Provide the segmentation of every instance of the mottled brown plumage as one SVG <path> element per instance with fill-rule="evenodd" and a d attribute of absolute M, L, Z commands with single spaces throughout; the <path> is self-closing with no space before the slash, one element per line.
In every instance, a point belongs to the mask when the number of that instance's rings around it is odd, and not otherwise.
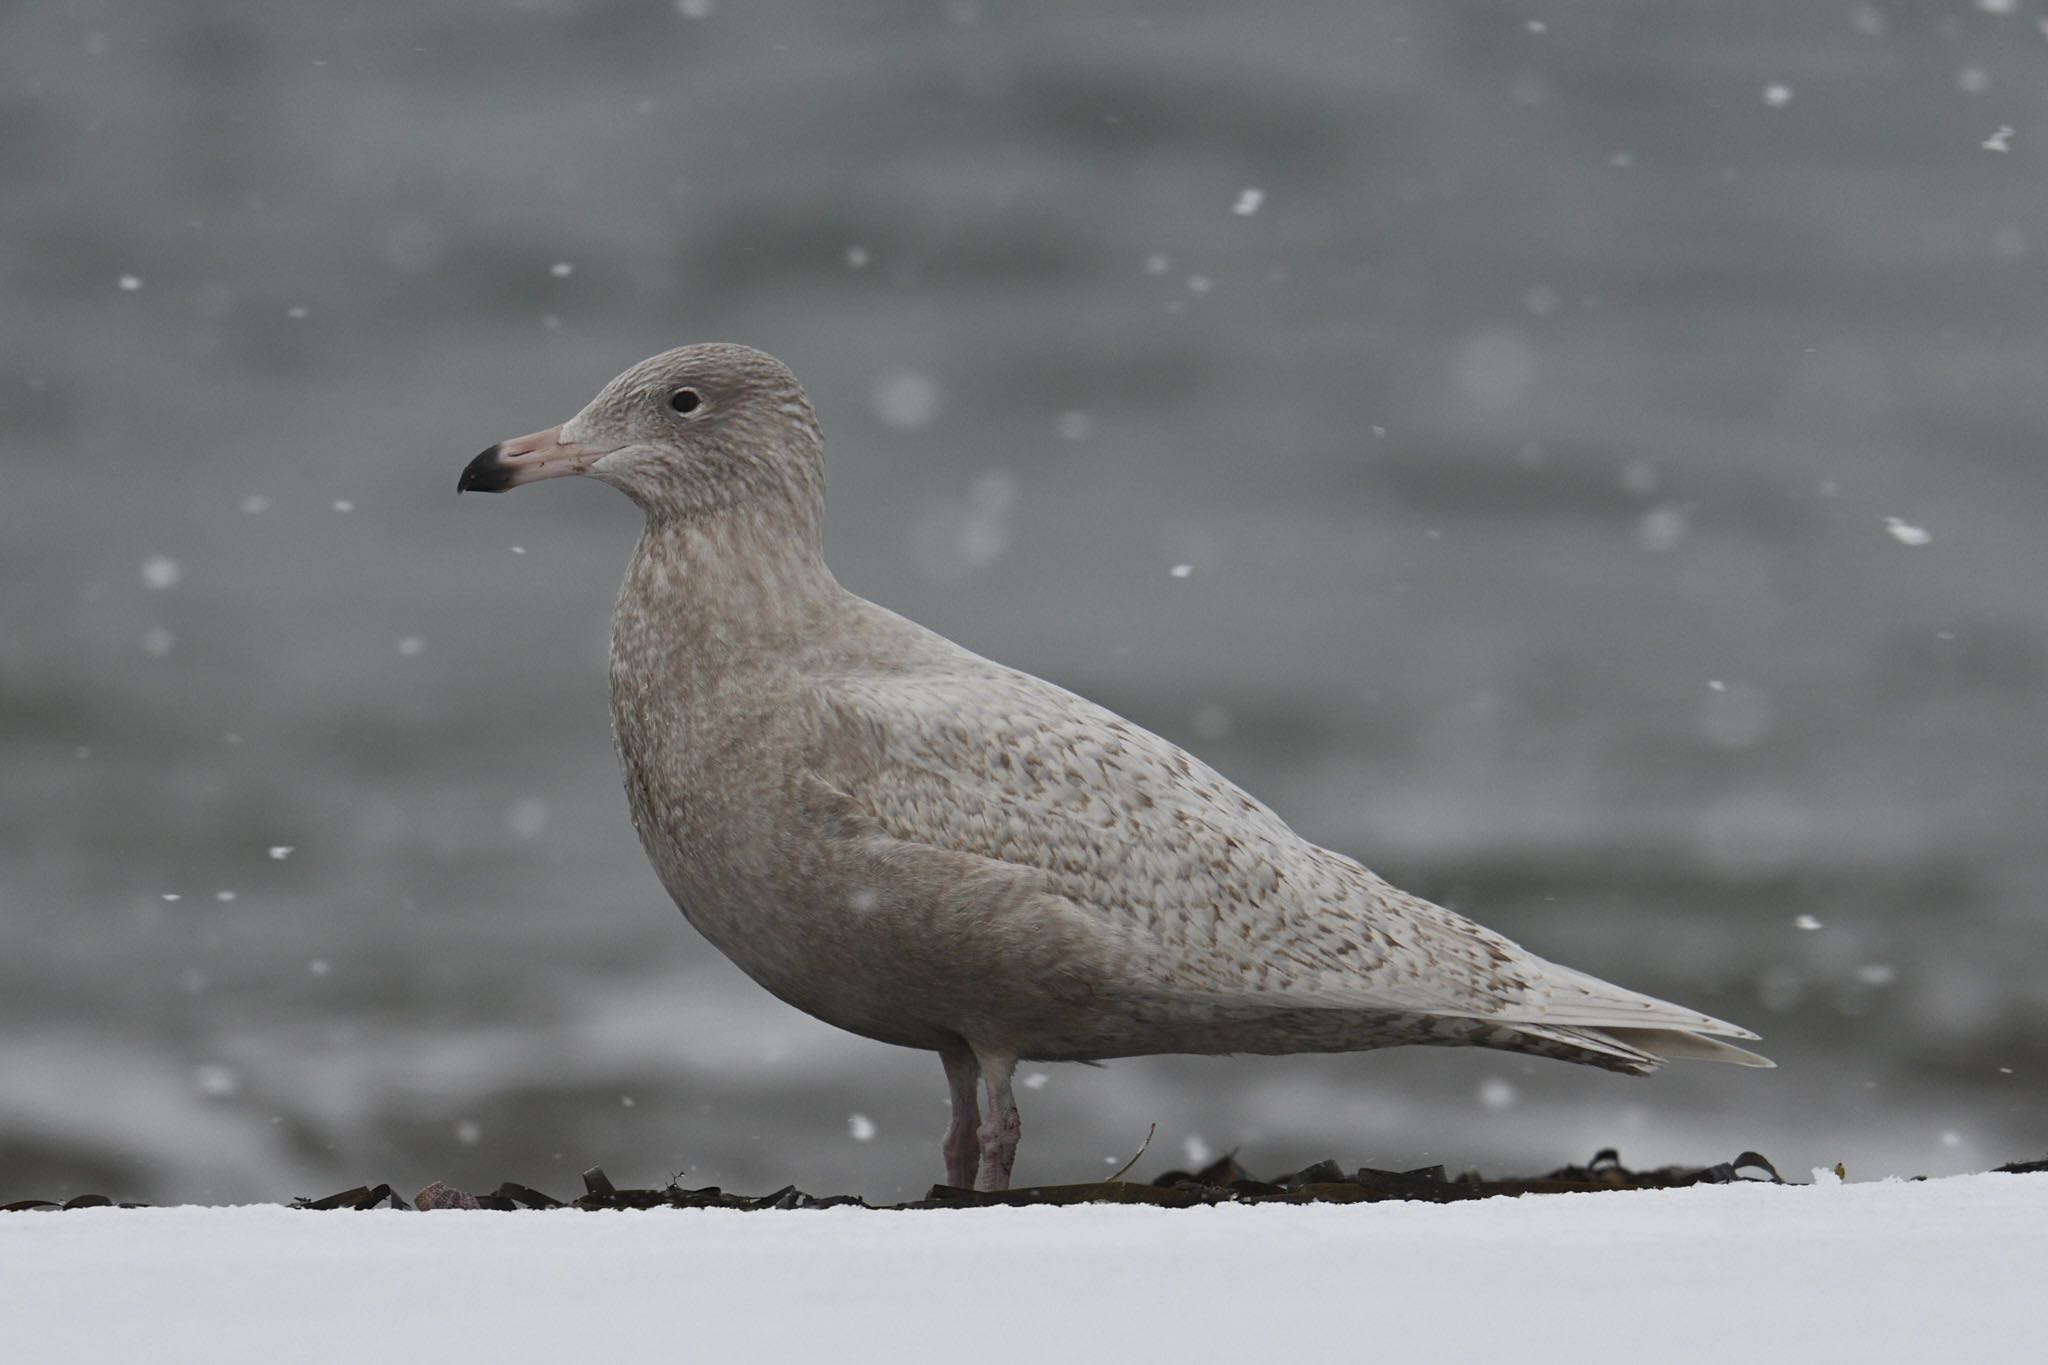
<path fill-rule="evenodd" d="M 1004 1187 L 1020 1130 L 1009 1080 L 1018 1059 L 1087 1060 L 1156 1053 L 1347 1051 L 1416 1043 L 1488 1046 L 1641 1073 L 1674 1056 L 1770 1064 L 1720 1039 L 1755 1037 L 1744 1029 L 1547 962 L 1477 924 L 1390 886 L 1355 861 L 1300 839 L 1277 815 L 1180 748 L 1067 691 L 984 659 L 840 587 L 822 560 L 823 435 L 796 378 L 775 359 L 744 347 L 705 344 L 667 352 L 628 370 L 564 426 L 492 447 L 465 469 L 460 487 L 498 489 L 560 474 L 586 474 L 624 490 L 647 514 L 614 614 L 610 666 L 614 732 L 635 827 L 664 886 L 693 925 L 759 983 L 796 1007 L 857 1034 L 941 1054 L 955 1101 L 945 1149 L 949 1182 Z M 977 1081 L 992 1111 L 979 1120 Z"/>

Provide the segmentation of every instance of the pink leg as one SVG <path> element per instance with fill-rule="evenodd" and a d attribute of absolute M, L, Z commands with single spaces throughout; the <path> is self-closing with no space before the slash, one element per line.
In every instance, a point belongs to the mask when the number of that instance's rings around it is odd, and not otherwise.
<path fill-rule="evenodd" d="M 940 1052 L 951 1092 L 951 1117 L 942 1145 L 946 1169 L 946 1185 L 962 1189 L 974 1188 L 981 1155 L 979 1130 L 980 1120 L 976 1091 L 981 1066 L 972 1051 L 964 1047 Z"/>
<path fill-rule="evenodd" d="M 1015 1057 L 985 1054 L 979 1057 L 988 1099 L 988 1116 L 979 1129 L 981 1172 L 975 1188 L 982 1191 L 1000 1191 L 1008 1189 L 1021 1133 L 1021 1118 L 1013 1096 L 1011 1081 L 1016 1063 Z"/>

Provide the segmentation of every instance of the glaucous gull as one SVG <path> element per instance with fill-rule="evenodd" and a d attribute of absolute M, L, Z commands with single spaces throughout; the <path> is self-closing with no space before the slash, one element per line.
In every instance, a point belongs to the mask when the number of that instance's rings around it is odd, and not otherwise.
<path fill-rule="evenodd" d="M 616 486 L 646 514 L 612 620 L 609 671 L 614 736 L 635 829 L 662 883 L 690 922 L 752 978 L 791 1005 L 860 1036 L 939 1054 L 952 1092 L 952 1118 L 942 1143 L 948 1184 L 996 1191 L 1009 1186 L 1021 1125 L 1011 1081 L 1019 1060 L 1088 1061 L 1147 1054 L 1337 1052 L 1410 1044 L 1478 1045 L 1644 1074 L 1672 1057 L 1771 1065 L 1723 1039 L 1756 1037 L 1740 1027 L 1549 962 L 1476 923 L 1391 886 L 1354 860 L 1301 839 L 1274 812 L 1180 748 L 1067 690 L 985 659 L 841 587 L 822 559 L 823 436 L 812 406 L 790 369 L 763 352 L 727 343 L 670 350 L 626 370 L 566 424 L 491 446 L 462 470 L 458 490 L 496 491 L 575 474 Z"/>

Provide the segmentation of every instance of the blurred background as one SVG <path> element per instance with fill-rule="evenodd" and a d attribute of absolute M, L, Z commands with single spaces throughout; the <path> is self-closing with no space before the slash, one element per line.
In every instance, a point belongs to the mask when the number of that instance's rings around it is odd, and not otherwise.
<path fill-rule="evenodd" d="M 1087 1180 L 1123 1163 L 1157 1124 L 1140 1176 L 1233 1149 L 1257 1171 L 1315 1160 L 1532 1172 L 1615 1145 L 1633 1165 L 1768 1153 L 1790 1174 L 1845 1160 L 1852 1176 L 1954 1172 L 2041 1154 L 2048 1143 L 2048 537 L 2048 279 L 2048 10 L 2028 0 L 1885 3 L 980 3 L 108 3 L 35 0 L 0 18 L 0 1199 L 94 1191 L 158 1201 L 276 1199 L 380 1180 L 575 1189 L 592 1163 L 619 1181 L 916 1196 L 937 1177 L 946 1096 L 937 1060 L 836 1033 L 755 988 L 687 928 L 642 862 L 610 755 L 603 662 L 609 608 L 638 520 L 618 494 L 581 483 L 457 501 L 455 475 L 481 446 L 564 419 L 628 363 L 685 340 L 738 339 L 782 355 L 808 383 L 831 437 L 831 560 L 846 583 L 988 654 L 1086 693 L 1203 754 L 1305 832 L 1555 958 L 1756 1027 L 1779 1072 L 1679 1064 L 1647 1081 L 1467 1050 L 1025 1068 L 1023 1180 Z"/>

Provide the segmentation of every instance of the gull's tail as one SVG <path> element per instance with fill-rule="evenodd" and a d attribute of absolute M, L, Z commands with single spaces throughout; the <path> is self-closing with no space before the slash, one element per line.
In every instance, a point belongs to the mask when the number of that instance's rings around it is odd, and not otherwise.
<path fill-rule="evenodd" d="M 1600 980 L 1586 973 L 1545 961 L 1537 984 L 1539 1002 L 1516 1011 L 1513 1026 L 1516 1036 L 1508 1048 L 1639 1074 L 1655 1070 L 1668 1060 L 1705 1060 L 1751 1067 L 1774 1068 L 1774 1061 L 1723 1039 L 1755 1040 L 1755 1033 L 1714 1017 Z"/>

